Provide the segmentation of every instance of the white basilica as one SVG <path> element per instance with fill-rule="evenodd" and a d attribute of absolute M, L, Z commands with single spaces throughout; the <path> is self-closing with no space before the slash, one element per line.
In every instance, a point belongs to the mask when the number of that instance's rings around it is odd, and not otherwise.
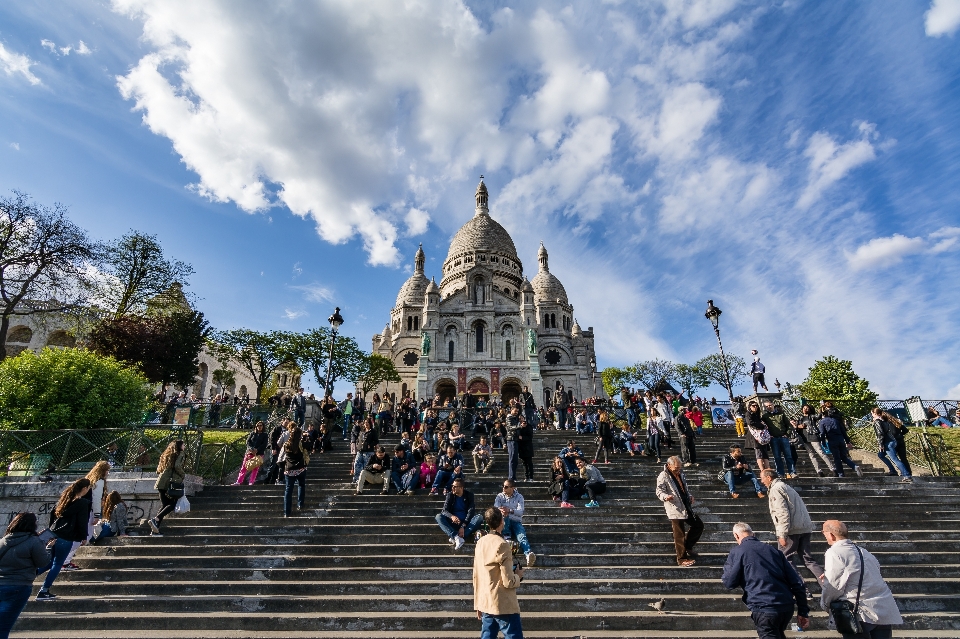
<path fill-rule="evenodd" d="M 482 179 L 477 187 L 475 215 L 456 233 L 443 264 L 440 285 L 424 276 L 425 256 L 421 247 L 416 253 L 414 274 L 402 285 L 388 323 L 381 334 L 373 336 L 373 351 L 391 359 L 402 376 L 401 395 L 412 394 L 419 399 L 439 394 L 443 399 L 464 393 L 485 397 L 498 392 L 505 401 L 518 395 L 522 386 L 529 386 L 539 404 L 552 403 L 553 393 L 562 384 L 569 397 L 580 399 L 603 393 L 599 378 L 594 376 L 591 361 L 595 362 L 593 329 L 582 330 L 574 317 L 564 286 L 549 271 L 547 250 L 542 244 L 538 252 L 538 273 L 528 282 L 511 236 L 489 214 L 487 189 Z"/>

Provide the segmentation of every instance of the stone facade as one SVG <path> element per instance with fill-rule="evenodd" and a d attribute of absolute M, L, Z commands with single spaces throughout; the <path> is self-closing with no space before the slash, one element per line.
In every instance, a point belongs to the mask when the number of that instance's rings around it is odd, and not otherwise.
<path fill-rule="evenodd" d="M 447 397 L 466 392 L 477 395 L 500 394 L 505 400 L 515 396 L 527 385 L 539 403 L 548 404 L 560 382 L 571 397 L 582 398 L 594 395 L 594 382 L 590 362 L 595 357 L 593 329 L 582 330 L 575 319 L 564 287 L 549 270 L 547 249 L 541 244 L 538 254 L 538 274 L 528 282 L 511 236 L 488 212 L 488 191 L 482 179 L 477 189 L 475 215 L 455 234 L 442 269 L 440 285 L 424 274 L 425 255 L 421 247 L 416 253 L 414 274 L 402 285 L 389 321 L 381 334 L 373 336 L 372 350 L 392 360 L 403 378 L 400 387 L 378 389 L 424 397 Z M 602 386 L 597 379 L 597 391 L 602 394 Z"/>

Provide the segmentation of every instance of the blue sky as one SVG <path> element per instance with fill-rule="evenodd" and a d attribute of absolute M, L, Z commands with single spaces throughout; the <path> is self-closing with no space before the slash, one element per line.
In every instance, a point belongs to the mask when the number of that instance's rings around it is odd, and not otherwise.
<path fill-rule="evenodd" d="M 659 2 L 526 2 L 302 3 L 117 1 L 4 3 L 0 12 L 0 191 L 22 190 L 44 203 L 62 202 L 93 236 L 107 240 L 133 228 L 158 235 L 170 254 L 195 266 L 191 289 L 214 326 L 301 329 L 321 324 L 337 304 L 348 321 L 343 329 L 365 347 L 382 327 L 421 241 L 427 254 L 427 275 L 438 275 L 451 236 L 471 214 L 478 174 L 486 175 L 493 215 L 512 232 L 529 278 L 541 239 L 551 252 L 551 270 L 564 282 L 581 325 L 595 327 L 600 367 L 656 357 L 691 362 L 716 348 L 703 312 L 708 297 L 722 307 L 725 346 L 742 355 L 757 347 L 772 377 L 797 383 L 816 358 L 830 353 L 845 358 L 886 397 L 958 395 L 960 235 L 960 0 L 861 2 L 670 0 Z"/>

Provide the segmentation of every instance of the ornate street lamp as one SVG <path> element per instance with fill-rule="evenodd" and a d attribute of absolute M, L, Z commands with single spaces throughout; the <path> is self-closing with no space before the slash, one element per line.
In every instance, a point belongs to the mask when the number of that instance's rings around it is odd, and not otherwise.
<path fill-rule="evenodd" d="M 334 344 L 339 327 L 345 322 L 340 313 L 340 308 L 336 307 L 334 313 L 328 319 L 332 330 L 331 339 L 331 343 L 324 388 L 325 390 L 325 396 L 332 396 L 331 380 L 332 360 L 333 356 Z"/>
<path fill-rule="evenodd" d="M 717 307 L 713 304 L 713 300 L 708 300 L 708 305 L 705 316 L 711 323 L 715 332 L 718 342 L 726 386 L 732 409 L 735 403 L 733 398 L 732 389 L 728 367 L 721 341 L 719 326 L 719 318 L 722 313 L 721 309 Z"/>
<path fill-rule="evenodd" d="M 591 355 L 589 363 L 591 370 L 593 385 L 593 396 L 596 397 L 597 395 L 596 376 L 596 372 L 597 364 L 595 355 Z"/>

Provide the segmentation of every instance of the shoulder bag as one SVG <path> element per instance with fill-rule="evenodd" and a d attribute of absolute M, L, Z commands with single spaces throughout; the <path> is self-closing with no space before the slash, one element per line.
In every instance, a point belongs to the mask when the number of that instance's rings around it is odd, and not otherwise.
<path fill-rule="evenodd" d="M 171 481 L 168 486 L 166 493 L 167 497 L 171 499 L 178 499 L 184 496 L 185 492 L 183 482 L 177 482 Z"/>
<path fill-rule="evenodd" d="M 858 635 L 863 632 L 862 625 L 858 617 L 859 601 L 863 582 L 864 564 L 861 548 L 855 545 L 860 559 L 860 573 L 856 601 L 852 606 L 848 600 L 837 600 L 830 603 L 829 612 L 834 621 L 837 631 L 843 634 Z"/>

